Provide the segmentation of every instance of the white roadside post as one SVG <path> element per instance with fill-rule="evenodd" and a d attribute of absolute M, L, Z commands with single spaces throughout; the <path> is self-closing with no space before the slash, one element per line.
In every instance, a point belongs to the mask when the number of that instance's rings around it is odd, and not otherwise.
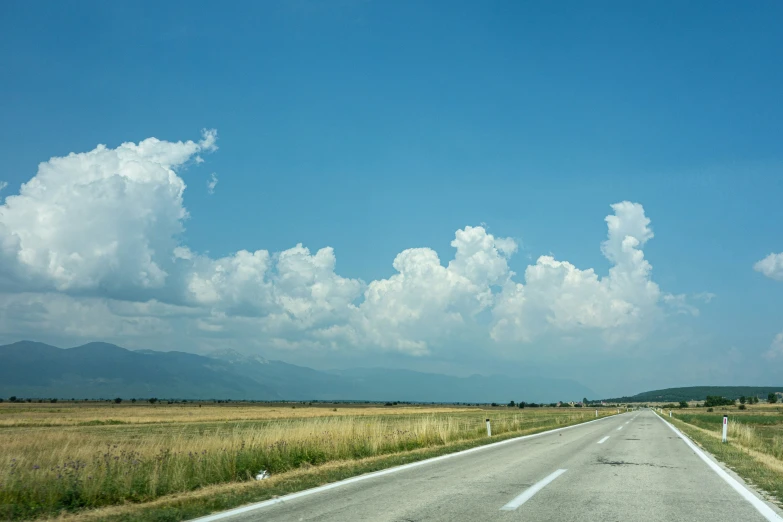
<path fill-rule="evenodd" d="M 491 437 L 491 430 L 490 419 L 488 418 L 486 419 L 487 435 L 489 437 Z"/>
<path fill-rule="evenodd" d="M 722 440 L 723 444 L 727 442 L 727 436 L 728 420 L 728 416 L 724 414 L 723 421 Z"/>
<path fill-rule="evenodd" d="M 669 416 L 671 419 L 672 415 L 672 412 L 673 411 L 669 410 Z"/>
<path fill-rule="evenodd" d="M 598 411 L 596 408 L 595 412 L 595 416 L 598 417 Z"/>

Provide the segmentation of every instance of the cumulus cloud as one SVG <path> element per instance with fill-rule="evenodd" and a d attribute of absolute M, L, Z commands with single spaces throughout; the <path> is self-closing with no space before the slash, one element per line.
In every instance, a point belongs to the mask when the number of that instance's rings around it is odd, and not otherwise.
<path fill-rule="evenodd" d="M 478 313 L 491 307 L 494 301 L 492 287 L 503 284 L 511 275 L 506 259 L 516 250 L 516 242 L 507 238 L 496 238 L 482 227 L 470 227 L 457 231 L 451 244 L 456 250 L 455 258 L 444 267 L 434 250 L 427 248 L 409 249 L 399 253 L 392 264 L 397 273 L 389 278 L 371 282 L 364 295 L 364 299 L 351 326 L 349 338 L 363 338 L 374 345 L 418 355 L 428 353 L 430 343 L 452 338 L 462 330 Z"/>
<path fill-rule="evenodd" d="M 658 285 L 651 280 L 651 265 L 644 257 L 642 246 L 654 236 L 642 206 L 636 203 L 623 202 L 612 205 L 615 214 L 606 217 L 608 236 L 601 246 L 602 252 L 612 265 L 607 277 L 599 277 L 593 269 L 582 270 L 567 261 L 559 261 L 551 256 L 543 256 L 525 270 L 525 283 L 507 282 L 493 310 L 494 322 L 490 335 L 497 341 L 528 341 L 552 329 L 567 331 L 582 329 L 605 330 L 608 340 L 634 340 L 644 333 L 648 325 L 659 313 L 657 306 L 661 293 Z"/>
<path fill-rule="evenodd" d="M 216 174 L 212 173 L 210 178 L 207 183 L 207 190 L 210 195 L 214 194 L 216 186 L 218 183 L 218 179 Z"/>
<path fill-rule="evenodd" d="M 642 249 L 654 235 L 640 203 L 618 202 L 606 219 L 608 234 L 600 249 L 611 266 L 606 277 L 550 255 L 542 256 L 518 278 L 508 265 L 518 248 L 517 241 L 491 234 L 485 226 L 467 226 L 455 232 L 452 258 L 444 263 L 432 248 L 410 248 L 399 253 L 392 262 L 393 276 L 368 282 L 338 275 L 336 253 L 329 246 L 313 252 L 301 244 L 283 251 L 242 250 L 217 259 L 192 250 L 180 240 L 188 214 L 183 201 L 186 185 L 181 175 L 186 166 L 203 163 L 202 154 L 216 150 L 217 132 L 204 130 L 200 141 L 168 142 L 152 138 L 111 148 L 101 145 L 91 151 L 41 162 L 36 175 L 0 207 L 0 325 L 5 333 L 28 327 L 107 339 L 153 332 L 157 335 L 197 335 L 201 338 L 240 339 L 253 345 L 260 340 L 279 349 L 388 350 L 417 356 L 448 349 L 451 342 L 470 337 L 511 347 L 552 333 L 576 339 L 579 332 L 600 332 L 608 344 L 640 340 L 663 314 L 663 306 L 695 316 L 699 311 L 684 296 L 663 293 L 651 278 L 652 268 Z M 207 187 L 211 194 L 218 180 L 214 173 Z"/>
<path fill-rule="evenodd" d="M 18 195 L 8 196 L 0 209 L 0 259 L 6 282 L 13 281 L 28 288 L 66 292 L 105 295 L 126 298 L 130 296 L 150 296 L 148 290 L 165 287 L 171 265 L 170 252 L 174 249 L 188 214 L 183 204 L 184 181 L 175 173 L 197 153 L 215 150 L 217 135 L 214 130 L 205 130 L 200 141 L 168 142 L 150 138 L 138 143 L 125 143 L 114 149 L 101 145 L 89 152 L 54 158 L 40 164 L 36 175 L 22 186 Z"/>
<path fill-rule="evenodd" d="M 345 320 L 348 314 L 355 309 L 353 302 L 360 294 L 364 284 L 359 280 L 343 278 L 335 273 L 336 258 L 333 249 L 328 247 L 319 250 L 314 255 L 300 244 L 295 247 L 273 255 L 264 249 L 253 252 L 241 251 L 231 256 L 215 260 L 202 256 L 192 257 L 193 267 L 187 278 L 187 300 L 194 305 L 209 307 L 227 314 L 252 317 L 263 316 L 269 317 L 279 324 L 294 325 L 300 330 Z"/>
<path fill-rule="evenodd" d="M 774 280 L 783 281 L 783 253 L 772 253 L 755 264 L 753 269 Z"/>

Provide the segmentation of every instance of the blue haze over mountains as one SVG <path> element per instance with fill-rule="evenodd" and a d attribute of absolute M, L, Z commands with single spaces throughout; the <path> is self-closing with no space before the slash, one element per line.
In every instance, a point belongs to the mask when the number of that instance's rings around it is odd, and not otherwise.
<path fill-rule="evenodd" d="M 128 350 L 112 344 L 94 342 L 65 350 L 39 342 L 21 341 L 0 347 L 0 397 L 61 398 L 91 399 L 102 398 L 150 398 L 261 400 L 346 400 L 444 402 L 505 402 L 509 401 L 546 402 L 596 397 L 592 390 L 572 380 L 527 376 L 515 378 L 500 375 L 460 377 L 395 369 L 368 368 L 322 371 L 255 356 L 246 356 L 230 349 L 215 351 L 206 356 L 178 351 Z"/>

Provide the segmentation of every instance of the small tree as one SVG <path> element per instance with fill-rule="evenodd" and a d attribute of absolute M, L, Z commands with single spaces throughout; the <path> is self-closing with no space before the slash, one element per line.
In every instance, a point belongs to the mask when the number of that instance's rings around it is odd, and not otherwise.
<path fill-rule="evenodd" d="M 776 393 L 772 392 L 768 394 L 768 403 L 772 404 L 777 402 L 777 397 Z"/>
<path fill-rule="evenodd" d="M 12 403 L 17 401 L 17 397 L 15 396 L 11 396 L 10 398 L 9 396 L 9 401 L 12 402 Z"/>
<path fill-rule="evenodd" d="M 123 403 L 122 402 L 123 399 L 119 397 L 118 397 L 114 399 L 114 403 L 117 404 Z"/>
<path fill-rule="evenodd" d="M 686 408 L 688 407 L 688 403 L 684 400 L 679 402 L 679 408 L 681 409 Z"/>
<path fill-rule="evenodd" d="M 518 406 L 520 409 L 524 409 L 526 405 L 527 404 L 523 401 L 521 401 L 518 404 Z"/>
<path fill-rule="evenodd" d="M 148 401 L 150 404 L 155 404 L 158 400 L 157 398 L 152 398 L 148 399 Z"/>
<path fill-rule="evenodd" d="M 134 398 L 132 398 L 131 401 L 132 403 L 136 403 L 136 399 Z"/>
<path fill-rule="evenodd" d="M 516 406 L 515 400 L 514 402 L 513 400 L 508 403 L 508 407 L 511 407 L 512 408 Z"/>
<path fill-rule="evenodd" d="M 739 399 L 741 405 L 742 403 L 742 405 L 746 404 L 746 398 L 745 396 L 741 396 Z"/>

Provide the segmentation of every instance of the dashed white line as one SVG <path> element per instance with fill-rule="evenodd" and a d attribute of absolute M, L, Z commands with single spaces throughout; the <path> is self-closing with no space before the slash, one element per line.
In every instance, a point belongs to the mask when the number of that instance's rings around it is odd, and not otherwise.
<path fill-rule="evenodd" d="M 621 426 L 617 428 L 617 432 L 618 431 L 622 430 L 623 426 Z"/>
<path fill-rule="evenodd" d="M 567 471 L 566 469 L 559 469 L 532 486 L 502 507 L 501 510 L 508 511 L 513 511 L 526 502 L 547 485 Z"/>
<path fill-rule="evenodd" d="M 610 437 L 608 436 L 604 436 L 600 441 L 599 439 L 598 444 L 602 444 L 607 441 Z"/>

